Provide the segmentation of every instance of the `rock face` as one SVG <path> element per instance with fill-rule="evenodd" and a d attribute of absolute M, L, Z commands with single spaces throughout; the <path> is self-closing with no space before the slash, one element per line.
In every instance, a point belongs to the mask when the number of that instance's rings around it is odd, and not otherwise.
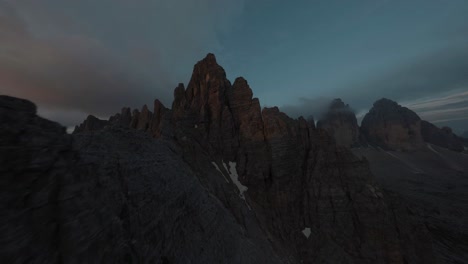
<path fill-rule="evenodd" d="M 130 115 L 127 109 L 111 118 L 108 126 L 98 131 L 86 131 L 73 135 L 73 152 L 68 145 L 64 148 L 73 158 L 64 160 L 70 176 L 56 176 L 54 195 L 43 195 L 40 188 L 27 189 L 18 182 L 21 177 L 34 177 L 27 174 L 13 174 L 10 179 L 31 197 L 38 193 L 49 199 L 54 207 L 38 214 L 47 216 L 45 222 L 59 222 L 53 237 L 45 236 L 44 245 L 50 245 L 42 259 L 66 262 L 88 262 L 95 260 L 115 262 L 212 263 L 434 263 L 430 237 L 416 236 L 425 226 L 407 222 L 405 206 L 396 206 L 374 181 L 367 162 L 354 156 L 349 149 L 336 146 L 332 137 L 303 118 L 292 119 L 275 107 L 262 109 L 244 78 L 238 78 L 231 86 L 222 67 L 218 65 L 213 54 L 209 54 L 196 64 L 187 89 L 181 84 L 175 89 L 172 111 L 155 102 L 153 114 L 146 107 Z M 0 237 L 10 239 L 11 248 L 0 252 L 11 259 L 36 243 L 35 232 L 36 224 L 17 212 L 31 212 L 29 204 L 17 203 L 18 207 L 8 214 L 12 217 L 2 221 L 10 224 L 7 229 L 16 232 L 15 222 L 23 222 L 20 236 L 35 238 L 22 244 L 11 232 Z M 11 133 L 16 136 L 23 123 L 14 123 L 17 129 Z M 21 200 L 21 196 L 12 193 L 11 202 Z M 18 153 L 24 146 L 15 144 Z"/>
<path fill-rule="evenodd" d="M 373 106 L 363 119 L 361 126 L 361 132 L 370 143 L 387 149 L 396 150 L 405 150 L 403 151 L 419 149 L 424 147 L 424 142 L 421 133 L 421 120 L 417 114 L 405 107 L 400 106 L 395 102 L 384 98 L 375 102 Z"/>
<path fill-rule="evenodd" d="M 450 128 L 446 127 L 439 128 L 431 123 L 426 121 L 421 121 L 421 130 L 424 141 L 428 142 L 441 147 L 447 148 L 451 150 L 460 152 L 464 150 L 464 145 L 463 140 L 458 137 L 454 134 Z"/>
<path fill-rule="evenodd" d="M 325 130 L 332 136 L 337 145 L 349 147 L 355 146 L 359 144 L 359 128 L 356 117 L 349 105 L 345 105 L 341 99 L 336 99 L 331 102 L 328 110 L 324 116 L 317 122 L 317 127 Z"/>
<path fill-rule="evenodd" d="M 98 118 L 92 115 L 89 115 L 85 121 L 81 124 L 80 125 L 75 127 L 74 132 L 74 133 L 78 133 L 86 131 L 95 131 L 103 129 L 105 126 L 109 124 L 109 122 L 105 120 L 98 119 Z"/>
<path fill-rule="evenodd" d="M 90 116 L 81 124 L 75 128 L 74 133 L 80 133 L 100 130 L 107 126 L 117 126 L 127 128 L 131 128 L 147 132 L 149 134 L 153 137 L 158 138 L 162 135 L 162 131 L 163 123 L 165 122 L 164 117 L 169 111 L 157 98 L 154 102 L 154 112 L 150 111 L 147 105 L 143 106 L 141 111 L 134 109 L 132 113 L 130 108 L 125 107 L 120 111 L 122 112 L 110 117 L 108 121 L 98 119 L 94 116 Z"/>
<path fill-rule="evenodd" d="M 409 152 L 388 151 L 372 148 L 354 148 L 353 151 L 359 156 L 364 156 L 369 162 L 372 171 L 380 185 L 385 190 L 398 195 L 398 199 L 402 203 L 410 206 L 409 217 L 417 219 L 425 225 L 433 238 L 433 248 L 440 263 L 468 263 L 468 212 L 465 208 L 468 208 L 468 155 L 433 145 L 427 149 Z M 398 212 L 395 216 L 400 217 Z"/>

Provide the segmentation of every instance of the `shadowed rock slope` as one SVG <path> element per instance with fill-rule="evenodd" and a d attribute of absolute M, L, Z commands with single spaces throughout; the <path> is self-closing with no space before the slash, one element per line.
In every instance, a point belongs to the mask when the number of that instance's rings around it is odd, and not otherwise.
<path fill-rule="evenodd" d="M 356 155 L 365 157 L 369 162 L 372 171 L 380 185 L 386 190 L 399 195 L 401 201 L 411 207 L 410 216 L 424 222 L 433 238 L 435 251 L 441 263 L 468 263 L 468 155 L 430 144 L 427 148 L 408 152 L 394 151 L 371 148 L 356 148 L 352 150 Z"/>
<path fill-rule="evenodd" d="M 398 199 L 383 192 L 375 182 L 366 161 L 354 156 L 349 149 L 336 146 L 328 134 L 302 118 L 292 119 L 275 107 L 262 109 L 245 79 L 238 77 L 232 85 L 214 55 L 210 54 L 195 65 L 191 79 L 186 88 L 181 84 L 175 89 L 172 109 L 166 108 L 156 100 L 152 113 L 146 106 L 141 111 L 126 109 L 108 120 L 102 129 L 92 131 L 81 125 L 72 137 L 56 132 L 55 138 L 64 138 L 63 153 L 43 166 L 29 160 L 6 168 L 11 178 L 3 177 L 2 188 L 18 185 L 24 193 L 10 192 L 3 210 L 8 210 L 10 217 L 3 220 L 2 238 L 12 245 L 2 250 L 0 254 L 12 259 L 27 248 L 33 250 L 38 242 L 47 247 L 41 251 L 45 260 L 87 262 L 111 261 L 116 262 L 213 263 L 433 263 L 432 244 L 422 225 L 407 216 L 405 206 L 397 203 Z M 35 157 L 39 155 L 27 147 L 37 141 L 32 137 L 8 146 L 16 152 Z M 12 117 L 13 129 L 4 136 L 19 137 L 28 121 Z M 58 147 L 51 142 L 41 141 L 36 149 Z M 51 225 L 47 236 L 38 235 L 39 227 Z M 29 215 L 37 210 L 41 220 L 31 221 Z M 45 212 L 34 204 L 44 198 Z M 22 185 L 21 177 L 30 178 L 31 185 Z M 18 111 L 1 109 L 9 112 L 1 116 L 12 116 Z M 30 135 L 43 128 L 33 126 Z M 41 170 L 46 176 L 36 181 Z M 24 171 L 15 171 L 15 167 L 28 168 Z M 39 119 L 30 112 L 28 119 Z M 56 164 L 56 159 L 63 160 L 63 165 Z M 31 255 L 22 253 L 23 261 Z M 56 167 L 64 170 L 54 174 Z"/>

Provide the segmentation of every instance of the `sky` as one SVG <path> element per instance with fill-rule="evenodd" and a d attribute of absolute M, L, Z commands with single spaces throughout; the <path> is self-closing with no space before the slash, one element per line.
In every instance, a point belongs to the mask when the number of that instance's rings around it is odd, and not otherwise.
<path fill-rule="evenodd" d="M 441 126 L 450 125 L 458 134 L 468 129 L 468 15 L 468 1 L 462 0 L 310 0 L 304 1 L 254 0 L 24 0 L 0 0 L 0 93 L 29 99 L 38 105 L 40 115 L 70 127 L 80 123 L 89 113 L 104 119 L 126 106 L 141 108 L 144 103 L 150 105 L 156 97 L 170 108 L 174 88 L 181 82 L 187 84 L 194 64 L 210 52 L 214 53 L 231 81 L 240 76 L 245 77 L 263 106 L 276 106 L 292 116 L 318 116 L 332 98 L 341 98 L 355 110 L 358 118 L 362 118 L 376 100 L 385 97 L 396 101 L 414 110 L 423 118 Z"/>

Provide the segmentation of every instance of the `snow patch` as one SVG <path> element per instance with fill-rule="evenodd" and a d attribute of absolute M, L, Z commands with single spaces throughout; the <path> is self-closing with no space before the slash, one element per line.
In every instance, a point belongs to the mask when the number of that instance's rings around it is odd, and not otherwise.
<path fill-rule="evenodd" d="M 302 229 L 302 232 L 307 239 L 308 239 L 311 233 L 311 229 L 309 227 L 305 227 L 303 231 Z"/>
<path fill-rule="evenodd" d="M 198 127 L 197 123 L 195 126 L 194 124 L 194 128 L 198 128 Z"/>
<path fill-rule="evenodd" d="M 219 169 L 218 165 L 213 161 L 212 162 L 213 166 L 217 169 L 215 170 L 218 170 L 226 181 L 228 183 L 229 183 L 228 179 L 226 177 L 223 172 Z"/>
<path fill-rule="evenodd" d="M 245 193 L 248 189 L 249 188 L 245 186 L 239 181 L 238 177 L 238 174 L 236 168 L 236 162 L 229 162 L 229 169 L 228 171 L 226 163 L 223 162 L 223 165 L 226 170 L 227 170 L 232 181 L 236 186 L 239 191 L 239 197 L 245 201 L 250 211 L 251 209 L 245 198 L 244 192 Z"/>
<path fill-rule="evenodd" d="M 442 155 L 430 145 L 432 144 L 427 144 L 427 147 L 433 152 L 440 156 Z"/>

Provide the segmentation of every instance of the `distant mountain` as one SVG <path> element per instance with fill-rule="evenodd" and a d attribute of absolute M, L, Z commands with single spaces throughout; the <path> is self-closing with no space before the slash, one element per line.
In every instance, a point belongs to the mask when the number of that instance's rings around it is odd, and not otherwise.
<path fill-rule="evenodd" d="M 139 262 L 164 263 L 436 263 L 431 236 L 421 218 L 415 217 L 411 208 L 397 195 L 381 188 L 372 174 L 367 160 L 355 156 L 350 149 L 335 144 L 343 134 L 335 133 L 330 136 L 325 130 L 330 127 L 339 129 L 336 122 L 323 121 L 323 128 L 316 128 L 313 123 L 302 118 L 292 119 L 275 107 L 261 109 L 246 80 L 238 77 L 232 85 L 213 54 L 209 54 L 195 65 L 191 79 L 186 88 L 181 83 L 175 90 L 171 110 L 155 100 L 152 111 L 145 105 L 141 111 L 126 108 L 106 121 L 90 116 L 68 136 L 60 125 L 38 117 L 34 105 L 28 101 L 4 96 L 0 98 L 0 152 L 1 187 L 4 191 L 0 209 L 2 216 L 0 259 L 7 263 L 36 261 L 49 263 L 88 262 L 128 263 Z M 368 133 L 378 136 L 383 134 L 370 132 L 382 124 L 376 116 L 368 122 Z M 346 113 L 346 129 L 357 134 L 353 117 Z M 354 144 L 358 134 L 342 138 L 346 144 Z M 392 131 L 403 129 L 397 118 Z M 333 120 L 339 120 L 340 116 L 330 115 Z"/>
<path fill-rule="evenodd" d="M 361 132 L 368 142 L 387 149 L 400 150 L 413 150 L 422 148 L 424 146 L 423 137 L 421 133 L 421 120 L 416 113 L 405 107 L 400 106 L 395 102 L 385 98 L 383 98 L 375 102 L 373 106 L 363 118 L 361 126 Z"/>
<path fill-rule="evenodd" d="M 326 113 L 317 123 L 317 128 L 325 129 L 332 137 L 337 145 L 350 147 L 359 144 L 360 134 L 356 116 L 349 106 L 344 104 L 344 102 L 340 99 L 334 99 L 331 103 Z"/>

